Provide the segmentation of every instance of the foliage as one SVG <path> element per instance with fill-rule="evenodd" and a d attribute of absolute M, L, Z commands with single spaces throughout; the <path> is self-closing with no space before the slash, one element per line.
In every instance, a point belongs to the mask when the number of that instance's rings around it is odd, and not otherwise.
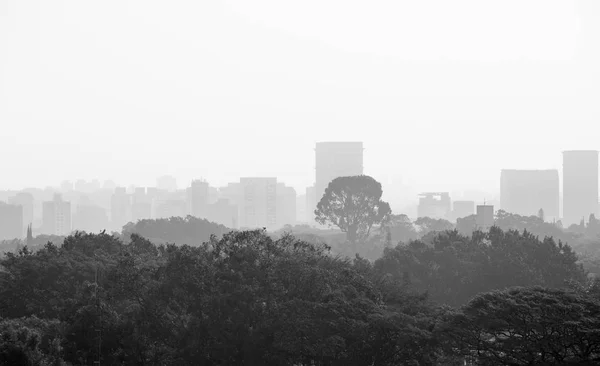
<path fill-rule="evenodd" d="M 364 175 L 357 176 L 339 177 L 330 182 L 318 204 L 315 213 L 317 222 L 323 225 L 328 223 L 336 226 L 346 233 L 348 241 L 353 244 L 367 239 L 373 226 L 377 224 L 386 224 L 391 213 L 389 204 L 381 200 L 382 192 L 381 184 L 371 177 Z"/>
<path fill-rule="evenodd" d="M 465 306 L 443 326 L 441 332 L 451 339 L 454 346 L 462 355 L 469 356 L 477 355 L 478 363 L 488 365 L 594 365 L 600 363 L 600 301 L 584 294 L 565 289 L 552 289 L 537 287 L 531 288 L 516 288 L 500 291 L 495 291 L 478 295 Z"/>

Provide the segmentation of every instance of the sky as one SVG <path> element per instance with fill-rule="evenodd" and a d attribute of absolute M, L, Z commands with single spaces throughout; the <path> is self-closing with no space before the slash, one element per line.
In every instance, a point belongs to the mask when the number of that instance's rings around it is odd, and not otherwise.
<path fill-rule="evenodd" d="M 175 176 L 182 187 L 195 178 L 205 178 L 215 187 L 245 176 L 275 176 L 301 193 L 314 182 L 314 143 L 321 141 L 364 141 L 364 171 L 381 182 L 389 200 L 416 200 L 418 191 L 499 190 L 500 169 L 561 169 L 561 151 L 568 149 L 600 149 L 597 127 L 600 123 L 600 1 L 509 0 L 497 1 L 465 0 L 378 1 L 324 0 L 155 1 L 1 0 L 0 13 L 0 190 L 57 185 L 64 179 L 111 179 L 122 185 L 152 186 L 163 173 Z"/>

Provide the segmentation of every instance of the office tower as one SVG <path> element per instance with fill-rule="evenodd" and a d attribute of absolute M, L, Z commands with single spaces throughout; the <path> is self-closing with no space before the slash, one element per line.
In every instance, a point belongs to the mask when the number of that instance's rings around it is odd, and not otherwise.
<path fill-rule="evenodd" d="M 53 200 L 49 201 L 43 202 L 42 210 L 43 228 L 42 232 L 46 234 L 65 236 L 70 234 L 72 226 L 71 225 L 71 206 L 70 202 L 63 201 L 61 194 L 54 194 Z"/>
<path fill-rule="evenodd" d="M 246 177 L 240 179 L 242 198 L 240 221 L 240 228 L 261 228 L 274 229 L 277 224 L 277 178 L 263 177 Z"/>
<path fill-rule="evenodd" d="M 298 223 L 302 223 L 306 222 L 306 218 L 307 214 L 306 209 L 306 203 L 307 199 L 306 194 L 301 194 L 303 195 L 297 195 L 296 202 L 296 215 L 297 221 Z"/>
<path fill-rule="evenodd" d="M 164 190 L 168 192 L 173 192 L 177 190 L 177 183 L 175 178 L 171 176 L 166 175 L 158 178 L 157 179 L 156 187 L 160 190 Z"/>
<path fill-rule="evenodd" d="M 134 191 L 132 199 L 131 214 L 131 221 L 136 222 L 140 220 L 149 219 L 152 217 L 152 200 L 146 192 L 146 188 L 142 187 L 137 187 Z"/>
<path fill-rule="evenodd" d="M 201 180 L 193 180 L 191 184 L 190 196 L 191 206 L 191 215 L 198 218 L 206 218 L 208 213 L 207 211 L 208 207 L 209 193 L 209 186 L 208 182 Z"/>
<path fill-rule="evenodd" d="M 563 151 L 563 225 L 567 227 L 573 224 L 579 224 L 582 219 L 588 220 L 590 214 L 598 214 L 598 192 L 599 188 L 598 181 L 598 151 L 586 151 Z"/>
<path fill-rule="evenodd" d="M 467 217 L 475 214 L 475 201 L 470 201 L 463 200 L 459 201 L 453 201 L 453 208 L 452 215 L 455 220 L 461 218 Z"/>
<path fill-rule="evenodd" d="M 437 219 L 447 219 L 451 211 L 451 202 L 450 197 L 448 192 L 427 192 L 420 194 L 418 209 L 418 217 L 427 217 Z"/>
<path fill-rule="evenodd" d="M 34 215 L 34 198 L 32 194 L 27 192 L 20 192 L 15 195 L 9 198 L 8 203 L 13 205 L 22 206 L 23 216 L 22 220 L 23 226 L 23 234 L 25 234 L 27 226 L 33 223 Z"/>
<path fill-rule="evenodd" d="M 316 200 L 315 187 L 313 184 L 313 186 L 307 187 L 306 190 L 305 215 L 306 213 L 305 219 L 308 224 L 312 226 L 315 225 L 315 216 L 314 212 L 318 203 Z"/>
<path fill-rule="evenodd" d="M 316 160 L 315 173 L 315 200 L 311 205 L 313 212 L 323 195 L 330 182 L 336 178 L 346 176 L 354 176 L 363 174 L 363 142 L 321 142 L 316 144 L 315 155 Z M 310 221 L 314 222 L 314 214 L 312 217 Z"/>
<path fill-rule="evenodd" d="M 478 229 L 483 230 L 489 230 L 494 224 L 494 206 L 490 205 L 484 205 L 478 205 L 477 208 L 476 224 Z"/>
<path fill-rule="evenodd" d="M 501 171 L 501 178 L 500 187 L 501 193 L 500 208 L 507 212 L 524 216 L 536 216 L 541 208 L 544 212 L 545 218 L 550 221 L 555 219 L 559 220 L 559 175 L 557 170 L 508 170 L 506 169 Z"/>
<path fill-rule="evenodd" d="M 131 198 L 127 193 L 125 187 L 116 187 L 111 198 L 111 227 L 115 230 L 120 231 L 124 225 L 131 221 L 132 217 L 132 211 Z"/>
<path fill-rule="evenodd" d="M 104 230 L 109 230 L 109 223 L 108 216 L 105 209 L 93 204 L 88 203 L 84 204 L 77 205 L 77 210 L 73 218 L 73 230 L 84 231 L 90 233 L 98 233 Z"/>
<path fill-rule="evenodd" d="M 155 215 L 157 219 L 167 219 L 173 217 L 180 217 L 185 218 L 187 215 L 187 204 L 186 200 L 181 198 L 176 197 L 172 197 L 161 201 L 157 202 L 156 207 L 156 211 Z"/>
<path fill-rule="evenodd" d="M 277 200 L 277 227 L 281 228 L 286 225 L 292 225 L 292 226 L 296 224 L 296 192 L 294 188 L 286 186 L 284 183 L 277 183 L 276 193 L 277 195 L 276 202 Z"/>
<path fill-rule="evenodd" d="M 19 239 L 23 237 L 23 207 L 19 205 L 8 204 L 4 202 L 0 201 L 0 240 L 4 240 Z"/>
<path fill-rule="evenodd" d="M 208 221 L 220 224 L 232 229 L 236 229 L 238 225 L 238 209 L 237 205 L 231 203 L 229 199 L 222 198 L 213 203 L 208 205 L 208 209 L 207 211 L 208 215 L 207 219 Z"/>

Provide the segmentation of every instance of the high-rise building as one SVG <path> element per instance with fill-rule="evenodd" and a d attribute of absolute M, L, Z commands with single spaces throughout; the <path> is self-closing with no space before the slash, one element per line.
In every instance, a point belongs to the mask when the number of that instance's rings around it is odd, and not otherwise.
<path fill-rule="evenodd" d="M 73 229 L 90 233 L 98 233 L 104 230 L 109 230 L 108 226 L 109 222 L 106 210 L 99 206 L 91 204 L 83 204 L 77 206 L 77 210 L 73 218 Z"/>
<path fill-rule="evenodd" d="M 301 194 L 303 195 L 297 195 L 296 200 L 296 214 L 297 222 L 300 223 L 305 223 L 307 214 L 306 209 L 306 203 L 307 199 L 306 194 Z"/>
<path fill-rule="evenodd" d="M 304 220 L 305 219 L 308 225 L 315 225 L 315 216 L 314 212 L 318 203 L 316 199 L 315 190 L 315 185 L 306 188 L 305 216 Z"/>
<path fill-rule="evenodd" d="M 281 228 L 286 225 L 292 225 L 292 226 L 296 224 L 296 192 L 294 188 L 286 186 L 284 183 L 278 183 L 276 191 L 277 196 L 276 201 L 277 199 L 277 227 Z"/>
<path fill-rule="evenodd" d="M 494 224 L 494 206 L 490 205 L 484 205 L 478 205 L 477 208 L 476 224 L 478 229 L 483 230 L 489 230 Z"/>
<path fill-rule="evenodd" d="M 573 224 L 579 224 L 583 218 L 587 222 L 590 214 L 598 214 L 598 195 L 599 187 L 598 178 L 599 170 L 598 151 L 582 150 L 584 151 L 563 151 L 563 225 L 566 227 Z"/>
<path fill-rule="evenodd" d="M 173 192 L 177 190 L 177 185 L 176 178 L 175 178 L 171 176 L 166 175 L 158 178 L 157 179 L 156 187 L 160 190 L 164 190 L 169 192 Z"/>
<path fill-rule="evenodd" d="M 8 204 L 4 202 L 0 201 L 0 240 L 19 239 L 23 237 L 23 207 L 19 205 Z"/>
<path fill-rule="evenodd" d="M 437 219 L 447 219 L 451 211 L 451 200 L 448 192 L 443 192 L 439 193 L 435 192 L 429 192 L 420 194 L 418 209 L 418 217 L 427 217 Z"/>
<path fill-rule="evenodd" d="M 454 220 L 461 218 L 467 217 L 475 214 L 475 202 L 473 201 L 459 200 L 461 201 L 453 201 L 453 208 L 452 215 Z"/>
<path fill-rule="evenodd" d="M 557 170 L 510 170 L 506 169 L 501 171 L 501 181 L 500 183 L 501 197 L 500 205 L 501 209 L 507 212 L 524 216 L 534 216 L 538 215 L 539 210 L 542 209 L 547 220 L 559 219 L 559 175 Z"/>
<path fill-rule="evenodd" d="M 46 234 L 55 235 L 60 235 L 65 236 L 70 234 L 72 228 L 71 217 L 71 203 L 62 200 L 62 195 L 58 194 L 54 194 L 53 200 L 49 201 L 43 202 L 42 211 L 43 227 L 42 232 Z"/>
<path fill-rule="evenodd" d="M 321 142 L 316 144 L 315 155 L 316 159 L 315 172 L 315 201 L 310 204 L 311 209 L 306 211 L 313 212 L 324 193 L 330 182 L 339 177 L 348 176 L 363 175 L 363 152 L 364 150 L 362 142 Z M 314 222 L 314 215 L 312 215 L 310 222 Z"/>
<path fill-rule="evenodd" d="M 209 193 L 209 186 L 208 182 L 201 180 L 193 180 L 191 184 L 190 196 L 191 206 L 191 215 L 198 218 L 207 218 L 208 213 L 207 211 L 208 207 Z"/>
<path fill-rule="evenodd" d="M 131 197 L 128 195 L 125 187 L 116 187 L 111 198 L 111 225 L 112 229 L 120 231 L 124 225 L 132 220 L 132 206 Z"/>
<path fill-rule="evenodd" d="M 136 222 L 140 220 L 149 219 L 152 217 L 152 199 L 147 193 L 146 188 L 142 187 L 136 187 L 133 194 L 131 208 L 131 221 Z"/>
<path fill-rule="evenodd" d="M 207 220 L 213 222 L 223 225 L 229 228 L 236 229 L 238 224 L 238 210 L 237 205 L 233 204 L 226 198 L 221 198 L 216 202 L 208 205 L 208 215 Z"/>
<path fill-rule="evenodd" d="M 242 197 L 240 223 L 240 228 L 263 228 L 272 229 L 277 226 L 277 178 L 263 177 L 246 177 L 240 179 Z"/>
<path fill-rule="evenodd" d="M 13 196 L 8 199 L 8 203 L 14 205 L 21 206 L 23 214 L 22 222 L 23 230 L 23 234 L 25 234 L 27 226 L 33 223 L 34 217 L 34 198 L 32 194 L 27 192 L 20 192 Z"/>

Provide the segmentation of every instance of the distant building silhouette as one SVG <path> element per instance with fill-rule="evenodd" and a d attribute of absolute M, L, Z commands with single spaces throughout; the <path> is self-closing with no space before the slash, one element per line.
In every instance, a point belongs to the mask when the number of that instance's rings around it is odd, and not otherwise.
<path fill-rule="evenodd" d="M 451 200 L 448 192 L 428 192 L 420 194 L 418 209 L 418 217 L 426 217 L 438 219 L 442 218 L 444 219 L 448 218 L 448 217 L 451 212 Z"/>
<path fill-rule="evenodd" d="M 277 183 L 277 187 L 276 191 L 277 197 L 277 207 L 276 211 L 277 215 L 277 227 L 280 228 L 286 225 L 296 225 L 296 197 L 297 199 L 296 191 L 294 188 L 287 186 L 283 183 L 279 182 L 281 183 Z"/>
<path fill-rule="evenodd" d="M 505 211 L 523 216 L 533 216 L 537 215 L 540 209 L 543 209 L 546 219 L 550 221 L 560 218 L 559 209 L 560 198 L 559 197 L 559 177 L 558 170 L 521 170 L 505 169 L 501 171 L 501 180 L 500 185 L 501 195 L 500 208 Z"/>
<path fill-rule="evenodd" d="M 14 205 L 21 206 L 23 211 L 22 226 L 24 226 L 24 230 L 29 225 L 33 223 L 34 217 L 34 196 L 30 193 L 24 192 L 20 192 L 13 196 L 8 199 L 8 203 Z"/>
<path fill-rule="evenodd" d="M 111 198 L 111 213 L 110 217 L 112 229 L 120 231 L 124 225 L 132 220 L 132 206 L 131 197 L 128 195 L 125 187 L 116 187 Z"/>
<path fill-rule="evenodd" d="M 305 201 L 305 213 L 306 215 L 304 219 L 308 224 L 312 226 L 316 224 L 314 212 L 318 203 L 316 199 L 316 194 L 315 185 L 306 188 Z"/>
<path fill-rule="evenodd" d="M 485 204 L 483 205 L 478 205 L 477 208 L 476 222 L 477 228 L 484 231 L 490 229 L 494 224 L 494 206 Z"/>
<path fill-rule="evenodd" d="M 297 195 L 296 200 L 296 219 L 297 223 L 305 223 L 307 218 L 306 205 L 307 199 L 306 194 L 300 194 L 302 195 Z"/>
<path fill-rule="evenodd" d="M 73 230 L 85 231 L 89 233 L 97 233 L 103 230 L 109 230 L 109 223 L 108 216 L 105 209 L 96 205 L 87 203 L 78 205 L 76 212 L 73 216 Z"/>
<path fill-rule="evenodd" d="M 354 176 L 363 174 L 363 154 L 364 150 L 362 142 L 320 142 L 316 144 L 315 153 L 316 162 L 315 169 L 315 190 L 314 201 L 310 205 L 311 209 L 307 209 L 311 215 L 309 222 L 315 222 L 313 213 L 316 208 L 330 182 L 336 178 L 344 176 Z"/>
<path fill-rule="evenodd" d="M 208 182 L 201 180 L 193 180 L 191 184 L 190 196 L 191 204 L 191 215 L 195 217 L 202 218 L 207 218 L 208 214 L 209 194 L 209 186 Z"/>
<path fill-rule="evenodd" d="M 245 177 L 240 179 L 242 197 L 240 221 L 240 228 L 261 228 L 274 229 L 277 225 L 277 178 L 265 177 Z"/>
<path fill-rule="evenodd" d="M 147 193 L 147 189 L 143 187 L 136 187 L 133 194 L 132 198 L 131 211 L 131 221 L 136 222 L 140 220 L 149 219 L 152 217 L 152 199 Z"/>
<path fill-rule="evenodd" d="M 23 228 L 23 207 L 19 205 L 8 204 L 4 202 L 0 201 L 0 240 L 21 239 L 24 233 Z"/>
<path fill-rule="evenodd" d="M 173 177 L 168 175 L 166 175 L 157 178 L 156 187 L 160 190 L 164 190 L 170 192 L 175 192 L 177 189 L 177 185 L 176 178 Z"/>
<path fill-rule="evenodd" d="M 599 187 L 598 178 L 599 170 L 598 151 L 563 151 L 563 225 L 567 227 L 573 224 L 579 224 L 584 217 L 586 221 L 591 213 L 598 215 L 598 193 Z"/>
<path fill-rule="evenodd" d="M 475 202 L 466 200 L 460 200 L 458 201 L 454 201 L 453 204 L 452 217 L 454 220 L 466 217 L 475 214 Z"/>
<path fill-rule="evenodd" d="M 42 206 L 42 215 L 43 225 L 42 232 L 46 234 L 55 235 L 69 235 L 72 229 L 71 203 L 63 200 L 61 194 L 54 194 L 53 200 L 44 202 Z"/>
<path fill-rule="evenodd" d="M 233 229 L 237 229 L 239 220 L 238 209 L 237 205 L 231 203 L 229 199 L 225 198 L 217 199 L 217 202 L 208 205 L 208 216 L 205 218 L 209 221 L 217 223 Z"/>

